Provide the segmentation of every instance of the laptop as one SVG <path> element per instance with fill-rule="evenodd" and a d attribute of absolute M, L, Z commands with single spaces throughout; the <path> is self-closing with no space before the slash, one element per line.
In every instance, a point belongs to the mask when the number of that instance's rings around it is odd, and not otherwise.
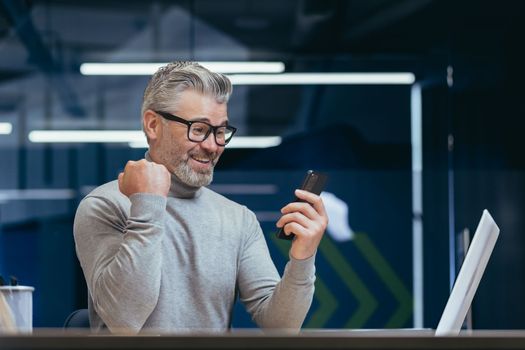
<path fill-rule="evenodd" d="M 454 336 L 459 334 L 475 293 L 478 287 L 499 235 L 500 230 L 490 214 L 488 210 L 484 210 L 477 228 L 450 295 L 435 332 L 431 329 L 413 329 L 409 328 L 403 329 L 370 329 L 352 330 L 352 332 L 361 335 L 365 335 L 369 333 L 374 336 L 380 335 L 385 336 Z"/>
<path fill-rule="evenodd" d="M 334 335 L 351 336 L 400 336 L 404 337 L 409 336 L 454 336 L 459 334 L 474 296 L 498 238 L 500 230 L 490 214 L 488 210 L 484 210 L 477 228 L 450 295 L 437 327 L 435 330 L 429 328 L 379 329 L 355 329 L 340 331 L 342 330 L 325 330 L 311 331 L 305 332 L 314 334 L 325 333 Z"/>
<path fill-rule="evenodd" d="M 477 228 L 450 295 L 442 315 L 435 332 L 435 336 L 449 336 L 458 335 L 471 304 L 475 293 L 478 287 L 499 235 L 500 230 L 490 214 L 488 210 L 484 210 L 480 221 Z"/>

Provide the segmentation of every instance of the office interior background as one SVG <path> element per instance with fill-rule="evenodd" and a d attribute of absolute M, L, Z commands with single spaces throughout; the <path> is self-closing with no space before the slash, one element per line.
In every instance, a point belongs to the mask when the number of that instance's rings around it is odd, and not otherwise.
<path fill-rule="evenodd" d="M 331 221 L 316 257 L 317 275 L 315 298 L 304 325 L 308 328 L 367 328 L 436 327 L 464 252 L 463 237 L 472 237 L 484 208 L 489 209 L 502 231 L 472 305 L 472 323 L 475 329 L 516 329 L 525 327 L 525 159 L 522 152 L 525 109 L 523 102 L 525 1 L 367 0 L 128 1 L 0 0 L 0 274 L 6 279 L 15 275 L 21 284 L 34 286 L 34 327 L 61 327 L 69 312 L 87 306 L 87 289 L 75 252 L 72 224 L 78 202 L 94 187 L 114 179 L 128 160 L 142 159 L 146 150 L 140 131 L 141 97 L 150 75 L 136 75 L 137 69 L 119 76 L 115 67 L 108 74 L 87 71 L 85 63 L 155 63 L 186 59 L 207 62 L 274 62 L 279 68 L 272 72 L 230 72 L 235 88 L 229 104 L 229 122 L 238 128 L 235 145 L 228 146 L 216 169 L 212 189 L 252 209 L 260 220 L 272 257 L 281 273 L 288 258 L 288 243 L 273 238 L 280 208 L 293 199 L 293 189 L 299 185 L 306 170 L 315 169 L 330 175 L 324 196 Z M 254 327 L 241 304 L 236 306 L 233 327 Z M 311 81 L 291 81 L 303 72 Z M 103 131 L 120 131 L 105 139 Z"/>

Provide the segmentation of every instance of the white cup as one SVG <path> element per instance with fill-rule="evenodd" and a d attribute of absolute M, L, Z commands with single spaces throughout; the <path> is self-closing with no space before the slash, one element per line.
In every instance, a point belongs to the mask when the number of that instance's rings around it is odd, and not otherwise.
<path fill-rule="evenodd" d="M 26 286 L 0 286 L 0 290 L 10 309 L 16 327 L 16 331 L 24 333 L 31 333 L 33 322 L 32 318 L 33 314 L 33 304 L 32 299 L 34 287 Z"/>

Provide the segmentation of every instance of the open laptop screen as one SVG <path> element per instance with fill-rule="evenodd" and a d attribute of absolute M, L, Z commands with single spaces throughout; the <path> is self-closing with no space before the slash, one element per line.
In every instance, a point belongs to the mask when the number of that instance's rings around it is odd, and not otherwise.
<path fill-rule="evenodd" d="M 462 265 L 447 303 L 435 333 L 436 336 L 453 335 L 458 335 L 486 267 L 500 232 L 499 228 L 487 210 L 484 210 L 483 213 L 464 261 Z"/>

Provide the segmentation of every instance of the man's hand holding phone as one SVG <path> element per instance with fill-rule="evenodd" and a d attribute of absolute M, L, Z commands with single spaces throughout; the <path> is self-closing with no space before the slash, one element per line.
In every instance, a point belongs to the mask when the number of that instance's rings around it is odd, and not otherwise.
<path fill-rule="evenodd" d="M 296 259 L 305 259 L 311 257 L 315 252 L 321 240 L 328 223 L 328 217 L 324 207 L 323 201 L 319 195 L 326 180 L 326 175 L 309 171 L 301 187 L 307 190 L 295 190 L 296 201 L 290 203 L 281 209 L 282 216 L 275 225 L 280 228 L 277 236 L 282 239 L 293 239 L 292 246 L 290 252 L 291 256 Z"/>

